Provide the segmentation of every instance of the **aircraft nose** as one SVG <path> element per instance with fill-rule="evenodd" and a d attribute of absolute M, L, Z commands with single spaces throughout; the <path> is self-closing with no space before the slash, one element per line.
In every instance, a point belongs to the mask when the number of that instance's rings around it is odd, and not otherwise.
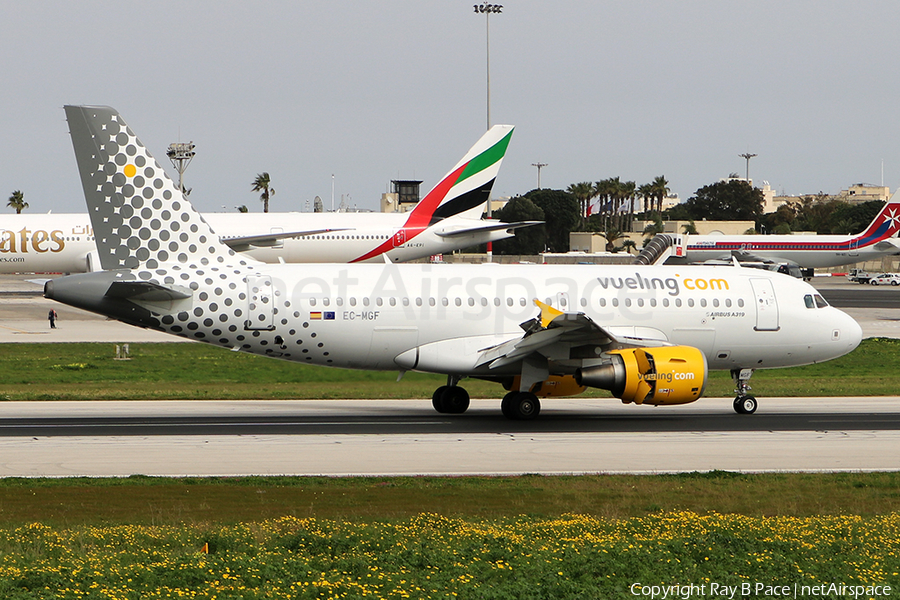
<path fill-rule="evenodd" d="M 862 329 L 858 322 L 852 317 L 842 311 L 838 311 L 841 316 L 832 334 L 834 340 L 838 340 L 847 346 L 842 354 L 850 352 L 860 344 L 863 334 Z"/>

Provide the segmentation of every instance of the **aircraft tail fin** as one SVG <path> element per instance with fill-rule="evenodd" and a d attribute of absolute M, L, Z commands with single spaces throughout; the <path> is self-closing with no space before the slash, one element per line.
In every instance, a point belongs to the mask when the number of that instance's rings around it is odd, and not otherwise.
<path fill-rule="evenodd" d="M 479 218 L 488 199 L 513 132 L 514 127 L 510 125 L 493 125 L 478 141 L 457 164 L 415 207 L 405 225 L 407 227 L 426 227 L 446 217 L 457 215 L 464 215 Z"/>
<path fill-rule="evenodd" d="M 900 190 L 889 200 L 884 206 L 864 232 L 859 236 L 858 243 L 859 247 L 867 246 L 888 238 L 897 236 L 900 228 Z"/>
<path fill-rule="evenodd" d="M 154 270 L 160 263 L 188 263 L 198 265 L 246 263 L 224 244 L 187 200 L 114 108 L 102 106 L 65 106 L 66 113 L 89 214 L 94 232 L 101 266 L 105 270 L 145 268 Z"/>

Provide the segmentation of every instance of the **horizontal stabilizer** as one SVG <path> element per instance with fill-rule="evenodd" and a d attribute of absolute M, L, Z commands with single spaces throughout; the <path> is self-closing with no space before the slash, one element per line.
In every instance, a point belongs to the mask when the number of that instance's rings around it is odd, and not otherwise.
<path fill-rule="evenodd" d="M 191 298 L 192 290 L 180 286 L 170 285 L 163 285 L 146 281 L 114 281 L 110 285 L 105 295 L 111 298 L 152 302 L 170 301 Z"/>
<path fill-rule="evenodd" d="M 900 253 L 900 248 L 895 241 L 898 238 L 891 238 L 879 242 L 874 245 L 875 249 L 881 252 L 889 252 L 892 250 L 896 253 Z"/>
<path fill-rule="evenodd" d="M 521 228 L 545 223 L 542 221 L 526 221 L 524 222 L 502 223 L 483 222 L 486 224 L 483 225 L 453 230 L 435 232 L 438 236 L 446 238 L 463 236 L 490 231 L 505 230 L 510 231 Z"/>

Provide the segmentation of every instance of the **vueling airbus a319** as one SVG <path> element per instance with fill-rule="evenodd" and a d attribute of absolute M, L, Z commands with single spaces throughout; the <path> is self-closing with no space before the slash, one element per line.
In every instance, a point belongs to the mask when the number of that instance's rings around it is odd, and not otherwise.
<path fill-rule="evenodd" d="M 403 262 L 512 237 L 515 229 L 540 223 L 535 221 L 509 223 L 481 219 L 482 210 L 490 194 L 512 135 L 512 126 L 496 125 L 486 132 L 447 175 L 408 213 L 208 213 L 203 217 L 215 230 L 223 243 L 260 261 L 273 263 L 346 262 L 385 261 Z M 87 214 L 30 214 L 0 216 L 0 273 L 37 272 L 74 273 L 100 270 L 92 226 Z"/>
<path fill-rule="evenodd" d="M 709 369 L 731 370 L 738 389 L 733 408 L 742 414 L 756 411 L 757 401 L 749 392 L 748 379 L 754 370 L 822 362 L 848 353 L 860 343 L 861 329 L 852 318 L 827 304 L 809 284 L 781 274 L 737 267 L 350 264 L 344 265 L 269 265 L 238 255 L 226 245 L 180 193 L 116 111 L 108 107 L 67 106 L 66 113 L 103 271 L 50 280 L 45 287 L 45 297 L 133 324 L 240 351 L 311 364 L 355 369 L 414 370 L 445 374 L 448 382 L 433 392 L 433 407 L 443 413 L 464 413 L 470 401 L 460 380 L 471 377 L 494 381 L 509 390 L 499 407 L 509 419 L 534 419 L 540 411 L 540 397 L 578 394 L 589 386 L 608 390 L 628 404 L 669 405 L 689 403 L 702 396 Z"/>

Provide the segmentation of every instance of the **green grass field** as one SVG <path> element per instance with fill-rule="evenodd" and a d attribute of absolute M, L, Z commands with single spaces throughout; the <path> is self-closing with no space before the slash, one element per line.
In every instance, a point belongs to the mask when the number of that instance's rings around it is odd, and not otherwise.
<path fill-rule="evenodd" d="M 403 478 L 221 478 L 176 480 L 159 478 L 0 480 L 0 598 L 612 598 L 632 596 L 632 585 L 752 585 L 755 592 L 735 596 L 772 598 L 765 586 L 796 586 L 805 598 L 847 598 L 847 593 L 813 593 L 814 587 L 834 583 L 855 587 L 855 597 L 875 597 L 873 585 L 900 587 L 900 473 L 744 475 L 718 472 L 654 476 Z M 708 589 L 702 596 L 720 597 Z"/>
<path fill-rule="evenodd" d="M 408 372 L 399 383 L 396 372 L 354 371 L 304 365 L 236 352 L 201 344 L 131 344 L 131 361 L 117 361 L 113 344 L 0 344 L 0 400 L 160 399 L 427 398 L 446 380 L 443 376 Z M 836 360 L 806 367 L 757 371 L 751 382 L 757 396 L 795 396 L 894 395 L 900 387 L 900 340 L 888 339 L 866 339 L 854 352 Z M 715 397 L 732 395 L 734 386 L 727 372 L 713 372 L 705 395 Z M 499 385 L 477 380 L 466 380 L 464 384 L 472 397 L 501 398 L 505 392 Z M 584 395 L 605 397 L 610 394 L 597 390 L 588 390 Z"/>
<path fill-rule="evenodd" d="M 787 585 L 806 598 L 848 598 L 849 592 L 815 587 L 832 583 L 853 586 L 853 597 L 884 597 L 873 585 L 892 585 L 894 597 L 900 587 L 900 473 L 786 474 L 745 475 L 717 472 L 652 476 L 398 478 L 20 479 L 0 479 L 0 598 L 617 598 L 634 596 L 633 584 L 763 585 L 733 597 L 775 598 L 764 586 Z M 443 377 L 409 373 L 397 384 L 396 373 L 357 372 L 310 367 L 226 351 L 200 344 L 133 344 L 131 361 L 114 361 L 114 347 L 103 344 L 0 345 L 0 397 L 7 400 L 369 398 L 428 397 Z M 851 355 L 821 365 L 756 373 L 752 383 L 759 396 L 830 395 L 894 395 L 899 388 L 900 340 L 867 340 Z M 707 395 L 731 396 L 733 386 L 727 374 L 713 374 Z M 474 397 L 501 397 L 501 387 L 470 380 L 465 384 Z M 695 597 L 728 597 L 720 590 Z"/>

